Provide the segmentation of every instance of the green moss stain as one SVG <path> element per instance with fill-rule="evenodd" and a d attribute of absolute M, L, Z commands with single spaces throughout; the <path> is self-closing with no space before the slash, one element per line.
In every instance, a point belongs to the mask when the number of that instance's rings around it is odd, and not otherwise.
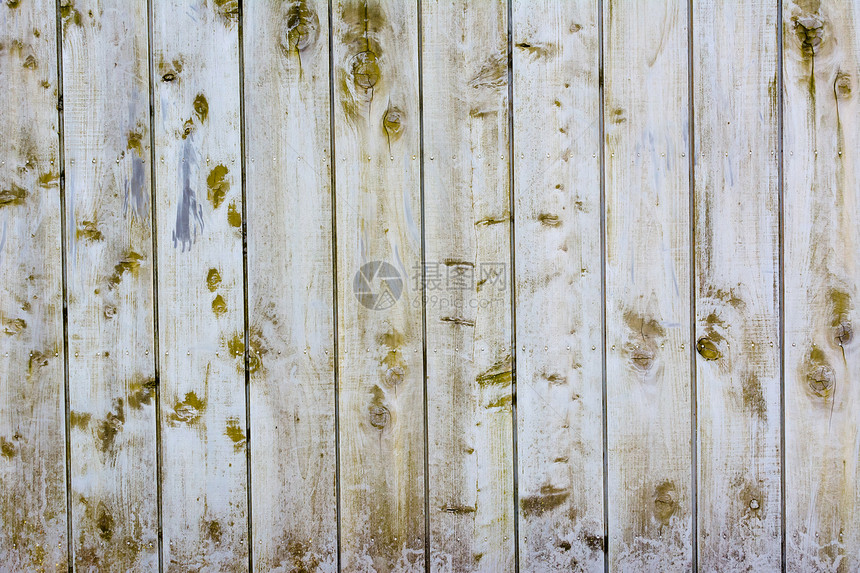
<path fill-rule="evenodd" d="M 562 223 L 558 216 L 558 215 L 553 214 L 542 213 L 538 216 L 538 220 L 542 225 L 552 227 L 559 227 Z"/>
<path fill-rule="evenodd" d="M 38 185 L 45 188 L 49 188 L 57 186 L 59 182 L 59 175 L 54 172 L 43 173 L 38 179 Z"/>
<path fill-rule="evenodd" d="M 243 357 L 245 348 L 244 339 L 244 335 L 237 333 L 232 338 L 228 340 L 227 345 L 228 351 L 235 357 Z"/>
<path fill-rule="evenodd" d="M 559 507 L 567 500 L 570 494 L 569 490 L 559 488 L 549 485 L 545 485 L 541 487 L 539 494 L 524 497 L 520 499 L 520 506 L 524 516 L 536 516 Z"/>
<path fill-rule="evenodd" d="M 742 393 L 744 409 L 757 417 L 763 421 L 767 421 L 767 405 L 764 397 L 761 383 L 758 377 L 755 373 L 750 373 L 743 377 L 742 386 Z"/>
<path fill-rule="evenodd" d="M 64 29 L 71 25 L 80 26 L 83 24 L 81 13 L 76 9 L 72 0 L 61 0 L 60 5 L 60 14 L 64 24 Z"/>
<path fill-rule="evenodd" d="M 260 332 L 252 328 L 250 339 L 250 346 L 248 356 L 248 370 L 251 374 L 257 372 L 263 365 L 262 357 L 265 352 L 262 345 L 261 336 Z M 240 372 L 244 372 L 245 366 L 244 360 L 245 352 L 244 336 L 240 333 L 237 333 L 226 342 L 227 348 L 231 355 L 237 358 L 237 368 Z"/>
<path fill-rule="evenodd" d="M 159 61 L 158 66 L 159 73 L 161 74 L 161 78 L 163 82 L 172 82 L 176 80 L 183 68 L 183 61 L 180 57 L 170 62 L 166 62 L 163 60 Z"/>
<path fill-rule="evenodd" d="M 10 459 L 14 457 L 17 453 L 17 448 L 13 442 L 9 441 L 4 437 L 0 437 L 0 453 L 4 458 Z"/>
<path fill-rule="evenodd" d="M 91 418 L 91 414 L 89 413 L 72 411 L 70 414 L 70 424 L 72 428 L 76 428 L 82 430 L 86 429 L 88 425 Z"/>
<path fill-rule="evenodd" d="M 119 285 L 124 274 L 129 273 L 134 273 L 139 269 L 141 260 L 143 260 L 143 256 L 133 251 L 128 251 L 124 257 L 114 266 L 114 272 L 108 280 L 110 289 L 112 289 Z"/>
<path fill-rule="evenodd" d="M 246 438 L 243 430 L 239 423 L 239 419 L 234 417 L 232 418 L 228 418 L 225 431 L 225 435 L 232 441 L 236 452 L 240 452 L 244 449 Z"/>
<path fill-rule="evenodd" d="M 193 132 L 194 128 L 194 124 L 193 119 L 189 119 L 184 122 L 183 127 L 180 134 L 182 139 L 187 139 Z"/>
<path fill-rule="evenodd" d="M 221 543 L 223 532 L 220 522 L 216 520 L 204 521 L 204 532 L 207 539 L 217 545 Z"/>
<path fill-rule="evenodd" d="M 501 409 L 510 410 L 512 403 L 512 394 L 507 394 L 499 398 L 490 402 L 487 406 L 488 409 L 503 408 Z"/>
<path fill-rule="evenodd" d="M 139 157 L 144 157 L 143 138 L 143 133 L 138 131 L 130 131 L 127 135 L 127 148 L 129 151 L 133 151 L 137 153 Z"/>
<path fill-rule="evenodd" d="M 185 394 L 184 400 L 175 403 L 173 412 L 168 418 L 174 422 L 189 424 L 193 424 L 198 420 L 205 410 L 206 404 L 193 391 Z"/>
<path fill-rule="evenodd" d="M 195 114 L 202 124 L 204 122 L 208 119 L 209 107 L 208 102 L 204 94 L 200 93 L 195 98 L 193 105 Z"/>
<path fill-rule="evenodd" d="M 7 0 L 6 4 L 10 9 L 14 9 L 18 8 L 20 4 L 20 0 Z"/>
<path fill-rule="evenodd" d="M 216 210 L 221 205 L 230 189 L 230 182 L 227 178 L 229 171 L 224 165 L 220 164 L 212 169 L 207 177 L 207 189 L 208 187 L 207 197 Z"/>
<path fill-rule="evenodd" d="M 837 327 L 847 320 L 852 308 L 851 296 L 848 293 L 838 289 L 831 289 L 828 294 L 829 303 L 831 308 L 831 326 Z"/>
<path fill-rule="evenodd" d="M 650 318 L 644 316 L 631 310 L 626 310 L 623 314 L 623 318 L 627 326 L 633 333 L 637 334 L 646 339 L 661 338 L 665 336 L 665 330 L 657 320 Z"/>
<path fill-rule="evenodd" d="M 521 42 L 514 45 L 516 48 L 525 52 L 529 55 L 536 58 L 546 57 L 550 55 L 551 51 L 549 46 L 540 45 L 527 42 Z"/>
<path fill-rule="evenodd" d="M 102 241 L 104 237 L 100 230 L 98 229 L 96 221 L 82 221 L 76 230 L 76 239 L 92 242 Z"/>
<path fill-rule="evenodd" d="M 27 195 L 27 191 L 14 183 L 7 189 L 0 190 L 0 208 L 11 206 L 21 205 L 25 202 Z"/>
<path fill-rule="evenodd" d="M 512 361 L 510 355 L 507 355 L 494 364 L 488 369 L 476 377 L 476 382 L 482 386 L 505 384 L 510 383 L 512 379 Z"/>
<path fill-rule="evenodd" d="M 212 302 L 212 310 L 215 315 L 220 316 L 226 313 L 228 309 L 225 300 L 219 293 Z"/>
<path fill-rule="evenodd" d="M 226 23 L 230 24 L 238 21 L 239 15 L 239 0 L 214 0 L 214 4 L 216 12 L 222 19 Z"/>
<path fill-rule="evenodd" d="M 17 318 L 13 319 L 3 319 L 3 330 L 4 334 L 12 336 L 17 334 L 27 328 L 27 322 L 22 318 Z"/>
<path fill-rule="evenodd" d="M 117 399 L 114 403 L 114 411 L 108 413 L 104 419 L 99 422 L 96 431 L 96 436 L 98 440 L 99 449 L 104 452 L 110 451 L 114 447 L 115 440 L 125 421 L 124 408 L 122 399 Z"/>
<path fill-rule="evenodd" d="M 210 292 L 214 292 L 220 284 L 222 280 L 219 271 L 215 268 L 210 268 L 207 274 L 206 283 L 208 288 Z"/>
<path fill-rule="evenodd" d="M 112 539 L 114 532 L 115 522 L 113 517 L 104 504 L 101 501 L 98 505 L 96 523 L 99 536 L 105 541 L 109 541 Z"/>
<path fill-rule="evenodd" d="M 670 481 L 665 481 L 656 486 L 653 505 L 655 518 L 664 525 L 668 524 L 677 507 L 675 485 Z"/>
<path fill-rule="evenodd" d="M 231 202 L 228 208 L 228 212 L 227 216 L 228 224 L 232 227 L 237 228 L 241 227 L 242 222 L 242 218 L 239 212 L 235 203 Z"/>
<path fill-rule="evenodd" d="M 134 383 L 130 385 L 127 399 L 129 407 L 136 410 L 144 406 L 152 404 L 155 394 L 157 384 L 156 379 L 152 378 L 144 381 Z"/>
<path fill-rule="evenodd" d="M 299 541 L 292 538 L 287 544 L 287 549 L 289 556 L 290 567 L 289 570 L 295 573 L 313 573 L 320 570 L 320 563 L 317 557 L 310 551 L 311 545 L 309 541 Z"/>

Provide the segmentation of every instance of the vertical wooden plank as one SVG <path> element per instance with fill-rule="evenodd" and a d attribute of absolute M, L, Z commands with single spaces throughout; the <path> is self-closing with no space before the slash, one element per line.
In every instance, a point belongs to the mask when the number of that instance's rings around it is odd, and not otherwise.
<path fill-rule="evenodd" d="M 786 523 L 788 571 L 856 571 L 860 566 L 860 531 L 856 517 L 860 509 L 860 475 L 858 451 L 860 440 L 860 387 L 857 383 L 860 357 L 852 325 L 857 321 L 858 277 L 860 261 L 860 234 L 857 223 L 860 188 L 856 173 L 860 152 L 860 113 L 857 94 L 860 69 L 860 8 L 856 3 L 831 1 L 813 2 L 784 2 L 784 184 L 785 232 L 784 236 L 786 445 Z"/>
<path fill-rule="evenodd" d="M 164 563 L 166 571 L 208 570 L 245 571 L 248 563 L 244 367 L 244 306 L 241 219 L 242 210 L 239 114 L 238 1 L 201 0 L 160 0 L 154 4 L 153 41 L 155 84 L 156 184 L 161 391 L 163 531 Z M 250 367 L 259 368 L 259 349 L 251 348 Z"/>
<path fill-rule="evenodd" d="M 690 569 L 692 524 L 690 396 L 691 392 L 690 323 L 690 245 L 688 145 L 687 2 L 672 0 L 659 6 L 647 1 L 621 2 L 606 1 L 605 30 L 606 206 L 607 386 L 610 563 L 617 570 L 662 571 Z"/>
<path fill-rule="evenodd" d="M 157 569 L 157 521 L 154 340 L 153 323 L 149 94 L 147 7 L 145 0 L 122 4 L 80 0 L 63 12 L 64 125 L 66 193 L 69 360 L 69 394 L 71 425 L 72 532 L 76 567 L 82 570 L 108 570 Z"/>
<path fill-rule="evenodd" d="M 424 571 L 425 556 L 423 380 L 421 290 L 413 275 L 420 262 L 421 236 L 417 43 L 417 3 L 350 0 L 333 5 L 336 172 L 338 334 L 340 399 L 342 570 L 347 571 Z"/>
<path fill-rule="evenodd" d="M 422 51 L 425 187 L 425 264 L 427 373 L 428 379 L 429 500 L 431 567 L 432 571 L 511 571 L 514 566 L 514 529 L 510 258 L 510 197 L 508 149 L 507 9 L 506 2 L 467 3 L 461 0 L 422 1 Z"/>
<path fill-rule="evenodd" d="M 0 81 L 6 88 L 6 96 L 0 102 L 0 133 L 5 144 L 0 169 L 0 354 L 0 552 L 0 561 L 5 569 L 21 571 L 59 571 L 67 569 L 63 314 L 59 139 L 58 134 L 58 88 L 55 2 L 45 0 L 30 2 L 6 2 L 0 9 Z"/>
<path fill-rule="evenodd" d="M 698 543 L 701 569 L 711 571 L 775 571 L 780 568 L 781 548 L 780 455 L 780 379 L 778 337 L 778 115 L 777 6 L 771 2 L 726 3 L 712 0 L 697 0 L 693 5 L 695 149 L 695 219 L 697 423 L 698 449 Z"/>
<path fill-rule="evenodd" d="M 600 250 L 599 67 L 598 6 L 595 0 L 564 2 L 515 0 L 513 4 L 513 47 L 516 252 L 518 422 L 520 571 L 604 571 L 602 380 L 601 254 Z"/>
<path fill-rule="evenodd" d="M 246 141 L 249 316 L 252 348 L 259 361 L 251 376 L 250 398 L 252 498 L 255 566 L 262 571 L 335 571 L 337 551 L 337 523 L 335 489 L 335 452 L 331 178 L 330 149 L 328 3 L 322 0 L 288 2 L 247 2 L 244 13 Z"/>

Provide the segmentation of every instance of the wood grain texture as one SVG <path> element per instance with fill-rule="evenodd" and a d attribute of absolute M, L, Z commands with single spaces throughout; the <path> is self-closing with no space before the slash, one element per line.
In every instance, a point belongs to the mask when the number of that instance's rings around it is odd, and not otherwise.
<path fill-rule="evenodd" d="M 602 392 L 601 256 L 600 249 L 599 69 L 598 6 L 593 0 L 566 2 L 516 0 L 513 4 L 515 200 L 518 417 L 520 570 L 524 572 L 565 571 L 604 571 Z"/>
<path fill-rule="evenodd" d="M 147 4 L 144 0 L 126 4 L 79 1 L 64 14 L 63 39 L 64 113 L 68 286 L 69 385 L 73 536 L 75 567 L 80 571 L 157 569 L 157 525 L 154 321 L 152 252 Z"/>
<path fill-rule="evenodd" d="M 335 454 L 332 229 L 329 94 L 328 3 L 316 1 L 246 3 L 243 28 L 254 32 L 244 35 L 245 98 L 248 237 L 249 315 L 252 349 L 260 361 L 251 376 L 250 398 L 252 499 L 255 567 L 262 571 L 336 571 L 337 529 L 335 486 Z"/>
<path fill-rule="evenodd" d="M 610 567 L 615 571 L 670 571 L 690 569 L 692 556 L 691 521 L 691 471 L 690 238 L 688 140 L 687 3 L 674 0 L 659 6 L 647 1 L 605 3 L 606 232 L 607 384 Z"/>
<path fill-rule="evenodd" d="M 786 528 L 788 570 L 793 572 L 856 571 L 860 566 L 860 529 L 856 518 L 860 507 L 860 474 L 858 452 L 860 441 L 860 388 L 857 383 L 860 360 L 853 326 L 857 319 L 858 275 L 860 268 L 860 234 L 857 223 L 860 189 L 856 171 L 860 153 L 860 110 L 857 97 L 860 72 L 860 10 L 856 3 L 828 2 L 785 2 L 784 15 L 785 252 Z"/>
<path fill-rule="evenodd" d="M 67 571 L 64 376 L 62 263 L 59 142 L 58 129 L 58 88 L 55 2 L 45 1 L 4 3 L 0 8 L 0 79 L 7 93 L 0 103 L 0 133 L 4 145 L 0 165 L 0 357 L 0 543 L 0 562 L 4 569 L 20 571 Z"/>
<path fill-rule="evenodd" d="M 698 546 L 700 568 L 709 571 L 778 571 L 781 557 L 780 446 L 780 378 L 778 336 L 778 119 L 777 7 L 771 2 L 724 3 L 702 0 L 693 3 L 694 95 L 696 167 L 695 172 L 695 227 L 698 478 Z"/>
<path fill-rule="evenodd" d="M 424 450 L 421 285 L 412 279 L 420 262 L 421 235 L 417 43 L 417 4 L 393 1 L 335 2 L 333 8 L 336 155 L 337 271 L 340 407 L 342 571 L 424 571 Z"/>
<path fill-rule="evenodd" d="M 425 237 L 426 344 L 427 348 L 430 536 L 431 571 L 512 571 L 514 567 L 514 526 L 510 247 L 511 217 L 508 150 L 507 14 L 505 2 L 471 2 L 457 1 L 422 1 L 422 68 L 424 93 Z"/>
<path fill-rule="evenodd" d="M 162 0 L 153 5 L 153 50 L 155 81 L 156 188 L 161 392 L 163 531 L 163 560 L 166 571 L 246 571 L 248 550 L 244 371 L 245 363 L 241 185 L 238 38 L 238 3 L 234 1 L 194 0 Z M 259 369 L 259 349 L 249 350 L 251 369 Z"/>

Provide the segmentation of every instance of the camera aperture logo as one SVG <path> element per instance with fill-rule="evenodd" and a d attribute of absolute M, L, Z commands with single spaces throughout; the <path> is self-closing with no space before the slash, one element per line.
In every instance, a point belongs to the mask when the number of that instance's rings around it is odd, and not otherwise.
<path fill-rule="evenodd" d="M 372 261 L 363 265 L 355 275 L 353 282 L 354 293 L 359 303 L 371 310 L 385 310 L 395 305 L 401 296 L 403 289 L 403 280 L 399 271 L 392 265 L 384 261 Z"/>

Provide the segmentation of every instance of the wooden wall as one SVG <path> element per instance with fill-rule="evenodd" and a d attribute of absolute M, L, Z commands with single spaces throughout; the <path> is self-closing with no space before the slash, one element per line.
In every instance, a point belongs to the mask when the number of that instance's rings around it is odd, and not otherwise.
<path fill-rule="evenodd" d="M 5 0 L 0 12 L 0 309 L 0 571 L 556 572 L 585 571 L 851 572 L 860 570 L 860 355 L 853 331 L 860 278 L 860 7 L 854 0 L 245 0 Z"/>

